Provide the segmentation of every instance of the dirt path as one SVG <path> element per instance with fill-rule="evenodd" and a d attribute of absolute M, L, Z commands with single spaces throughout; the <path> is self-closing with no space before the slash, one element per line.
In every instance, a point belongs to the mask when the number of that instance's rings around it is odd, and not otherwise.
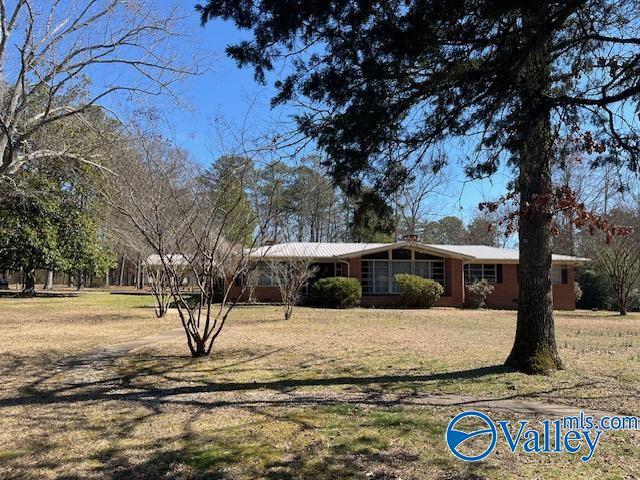
<path fill-rule="evenodd" d="M 119 388 L 115 378 L 108 379 L 109 367 L 118 359 L 137 350 L 169 342 L 183 335 L 182 329 L 175 329 L 124 342 L 94 349 L 65 363 L 66 371 L 66 384 L 74 385 L 98 383 L 111 387 L 103 391 L 100 398 L 128 400 L 155 403 L 166 403 L 210 407 L 223 407 L 285 405 L 320 405 L 343 404 L 387 406 L 440 407 L 506 411 L 527 416 L 557 417 L 577 414 L 581 411 L 599 418 L 605 415 L 615 415 L 614 412 L 584 409 L 571 406 L 529 400 L 516 396 L 497 398 L 480 398 L 466 395 L 450 394 L 433 394 L 418 392 L 407 394 L 392 394 L 373 392 L 332 392 L 325 389 L 297 391 L 293 389 L 283 389 L 268 383 L 231 390 L 213 384 L 207 387 L 186 387 L 141 389 L 131 388 Z"/>
<path fill-rule="evenodd" d="M 68 374 L 65 383 L 70 384 L 86 383 L 102 379 L 106 374 L 109 366 L 118 359 L 139 349 L 169 342 L 170 341 L 183 335 L 182 327 L 171 330 L 162 332 L 119 343 L 93 349 L 83 354 L 74 357 L 63 364 Z"/>

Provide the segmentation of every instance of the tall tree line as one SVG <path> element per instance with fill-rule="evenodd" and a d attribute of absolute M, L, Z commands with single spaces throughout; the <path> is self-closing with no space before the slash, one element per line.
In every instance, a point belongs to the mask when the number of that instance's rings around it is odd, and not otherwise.
<path fill-rule="evenodd" d="M 357 207 L 362 198 L 355 199 L 333 184 L 320 155 L 309 155 L 293 165 L 278 162 L 257 167 L 248 157 L 222 157 L 215 161 L 204 175 L 212 185 L 218 182 L 222 171 L 228 180 L 223 182 L 230 192 L 244 192 L 243 204 L 245 209 L 254 211 L 263 217 L 274 215 L 274 220 L 260 241 L 265 243 L 293 241 L 302 242 L 391 242 L 407 238 L 429 243 L 504 245 L 503 239 L 493 225 L 496 216 L 477 213 L 467 225 L 458 217 L 442 216 L 443 192 L 449 185 L 447 176 L 429 169 L 419 169 L 403 185 L 402 195 L 394 195 L 382 200 L 373 190 L 361 192 L 364 198 L 377 203 L 378 208 L 364 211 Z M 273 200 L 269 204 L 270 211 L 264 211 L 265 199 Z"/>

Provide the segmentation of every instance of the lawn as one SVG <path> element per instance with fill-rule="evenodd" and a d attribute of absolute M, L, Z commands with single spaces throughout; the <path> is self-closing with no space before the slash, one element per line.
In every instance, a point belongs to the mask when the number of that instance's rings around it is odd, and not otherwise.
<path fill-rule="evenodd" d="M 607 433 L 593 459 L 588 464 L 571 455 L 514 455 L 501 446 L 485 461 L 469 465 L 454 459 L 444 445 L 444 432 L 450 419 L 464 408 L 421 406 L 412 400 L 425 394 L 462 394 L 482 398 L 523 398 L 635 415 L 640 394 L 640 314 L 624 317 L 605 312 L 557 312 L 557 331 L 560 352 L 568 368 L 548 377 L 533 377 L 506 371 L 499 366 L 509 352 L 514 333 L 515 313 L 506 311 L 353 309 L 344 311 L 297 308 L 291 321 L 283 321 L 278 307 L 242 307 L 235 310 L 211 359 L 190 359 L 182 337 L 132 353 L 111 364 L 86 369 L 80 377 L 66 361 L 95 348 L 179 327 L 174 311 L 164 320 L 155 319 L 149 297 L 89 293 L 76 298 L 46 299 L 0 299 L 0 365 L 3 388 L 0 394 L 0 478 L 49 479 L 201 479 L 306 478 L 419 479 L 542 478 L 640 478 L 640 435 L 636 432 Z M 517 419 L 515 413 L 489 412 L 497 418 Z"/>

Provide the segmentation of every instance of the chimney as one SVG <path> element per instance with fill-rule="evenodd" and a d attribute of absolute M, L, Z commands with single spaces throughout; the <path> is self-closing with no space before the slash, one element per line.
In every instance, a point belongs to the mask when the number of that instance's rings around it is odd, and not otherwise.
<path fill-rule="evenodd" d="M 418 240 L 418 236 L 414 234 L 407 234 L 402 236 L 402 241 L 411 242 L 417 242 Z"/>

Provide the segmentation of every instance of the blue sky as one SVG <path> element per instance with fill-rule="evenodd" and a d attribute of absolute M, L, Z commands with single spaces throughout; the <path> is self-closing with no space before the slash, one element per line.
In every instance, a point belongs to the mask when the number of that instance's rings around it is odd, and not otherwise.
<path fill-rule="evenodd" d="M 205 165 L 226 148 L 222 144 L 232 144 L 233 140 L 230 135 L 220 135 L 219 130 L 214 127 L 214 119 L 221 118 L 228 124 L 239 130 L 243 123 L 249 135 L 258 135 L 271 121 L 287 119 L 293 110 L 289 107 L 270 109 L 269 101 L 274 91 L 271 86 L 275 77 L 265 86 L 257 83 L 250 68 L 241 69 L 224 54 L 225 46 L 244 38 L 249 38 L 249 34 L 238 30 L 232 24 L 216 20 L 201 28 L 198 16 L 194 14 L 184 20 L 184 29 L 191 37 L 185 45 L 178 48 L 185 60 L 189 59 L 195 50 L 202 54 L 211 54 L 214 58 L 209 64 L 210 69 L 204 74 L 186 81 L 180 88 L 180 96 L 187 108 L 179 108 L 172 105 L 163 106 L 164 115 L 170 122 L 172 134 L 181 147 L 189 151 L 198 162 Z M 477 205 L 480 201 L 493 199 L 502 193 L 509 174 L 499 173 L 490 180 L 467 182 L 458 160 L 464 157 L 465 152 L 453 147 L 448 153 L 451 159 L 451 185 L 447 187 L 445 196 L 431 199 L 429 203 L 434 218 L 450 215 L 460 216 L 467 221 L 477 210 Z"/>

